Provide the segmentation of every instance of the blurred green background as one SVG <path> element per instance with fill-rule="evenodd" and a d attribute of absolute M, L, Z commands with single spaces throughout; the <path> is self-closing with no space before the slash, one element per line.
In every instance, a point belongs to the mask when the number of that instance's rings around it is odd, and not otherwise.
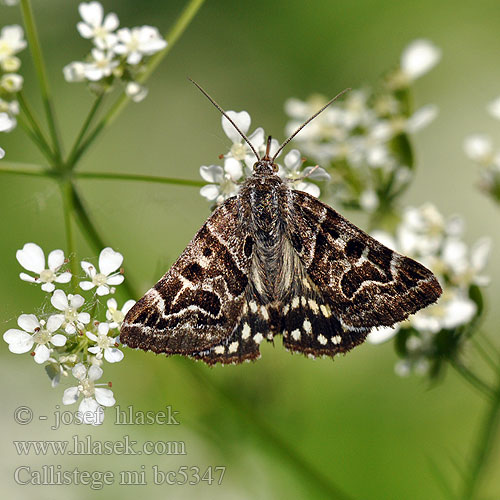
<path fill-rule="evenodd" d="M 391 345 L 362 345 L 344 358 L 314 361 L 285 353 L 278 340 L 275 347 L 263 345 L 261 360 L 250 365 L 196 369 L 209 385 L 200 382 L 184 361 L 128 350 L 124 362 L 106 366 L 104 379 L 113 381 L 113 390 L 119 406 L 158 411 L 169 405 L 180 412 L 180 426 L 113 426 L 114 411 L 110 409 L 101 428 L 69 426 L 54 432 L 36 416 L 52 414 L 61 401 L 63 387 L 52 390 L 42 369 L 28 357 L 10 354 L 5 343 L 1 348 L 2 408 L 2 489 L 7 497 L 55 499 L 106 498 L 275 498 L 322 498 L 320 491 L 283 457 L 286 451 L 258 432 L 252 423 L 254 415 L 315 469 L 355 499 L 443 499 L 434 463 L 456 487 L 466 469 L 486 406 L 483 400 L 451 372 L 433 388 L 419 378 L 401 379 L 392 372 L 396 356 Z M 415 138 L 418 172 L 405 201 L 416 206 L 431 200 L 445 215 L 459 213 L 466 219 L 468 244 L 486 234 L 493 238 L 486 329 L 497 329 L 500 313 L 495 307 L 500 292 L 498 208 L 476 190 L 478 175 L 461 148 L 465 136 L 478 130 L 498 137 L 499 124 L 487 115 L 484 105 L 500 93 L 499 36 L 500 7 L 497 0 L 461 1 L 291 1 L 207 1 L 184 35 L 147 84 L 151 92 L 142 104 L 130 104 L 111 128 L 95 144 L 79 166 L 82 170 L 127 172 L 197 179 L 199 165 L 217 163 L 217 156 L 229 148 L 216 111 L 185 77 L 190 76 L 202 84 L 225 109 L 248 110 L 257 126 L 281 139 L 286 120 L 282 105 L 289 96 L 303 99 L 316 91 L 331 96 L 343 88 L 374 84 L 384 71 L 396 65 L 403 48 L 416 37 L 429 38 L 444 50 L 441 64 L 415 84 L 416 106 L 430 102 L 440 106 L 439 118 Z M 126 274 L 143 292 L 165 272 L 209 214 L 208 204 L 200 197 L 196 188 L 126 182 L 81 180 L 80 188 L 104 239 L 125 256 Z M 0 174 L 0 279 L 1 321 L 4 331 L 14 326 L 17 315 L 37 310 L 45 293 L 19 280 L 15 251 L 31 240 L 48 250 L 65 246 L 64 229 L 59 190 L 53 182 Z M 66 146 L 75 135 L 93 100 L 83 84 L 68 84 L 63 79 L 62 66 L 87 54 L 90 44 L 76 32 L 77 0 L 35 0 L 33 4 Z M 227 466 L 223 486 L 109 486 L 95 492 L 84 486 L 16 487 L 12 477 L 15 467 L 25 464 L 37 469 L 44 464 L 61 464 L 64 469 L 109 470 L 148 470 L 155 464 L 164 471 L 184 466 Z M 110 440 L 121 439 L 126 433 L 134 440 L 184 440 L 187 456 L 98 456 L 90 457 L 17 456 L 12 439 L 69 439 L 75 434 Z M 105 12 L 116 11 L 123 26 L 151 24 L 166 32 L 182 9 L 183 1 L 104 1 Z M 0 136 L 8 161 L 41 162 L 40 155 L 19 129 Z M 482 498 L 500 498 L 499 457 L 497 447 L 482 486 Z M 38 90 L 27 49 L 21 55 L 27 96 L 41 114 Z M 29 426 L 16 425 L 11 414 L 21 404 L 35 410 L 35 421 Z M 22 22 L 17 8 L 0 8 L 1 25 Z M 78 258 L 95 256 L 79 234 Z M 247 417 L 234 409 L 234 400 L 251 409 Z M 345 214 L 362 226 L 363 218 L 355 214 Z M 228 399 L 209 388 L 221 387 Z"/>

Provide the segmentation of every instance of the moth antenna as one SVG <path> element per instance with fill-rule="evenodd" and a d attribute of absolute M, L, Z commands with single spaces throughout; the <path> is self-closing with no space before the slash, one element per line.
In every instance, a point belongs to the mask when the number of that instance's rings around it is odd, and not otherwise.
<path fill-rule="evenodd" d="M 334 102 L 347 92 L 351 90 L 351 88 L 347 88 L 339 93 L 308 119 L 293 132 L 291 136 L 288 137 L 278 149 L 272 159 L 273 163 L 278 155 L 291 140 L 308 124 L 328 107 Z"/>
<path fill-rule="evenodd" d="M 239 128 L 231 118 L 227 114 L 222 108 L 197 82 L 192 79 L 188 77 L 188 80 L 192 82 L 207 98 L 219 111 L 233 126 L 248 145 L 258 160 L 261 160 L 258 154 L 248 138 Z"/>

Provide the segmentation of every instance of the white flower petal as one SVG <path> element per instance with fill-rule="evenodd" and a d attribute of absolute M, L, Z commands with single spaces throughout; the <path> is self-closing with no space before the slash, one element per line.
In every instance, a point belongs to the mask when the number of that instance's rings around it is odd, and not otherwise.
<path fill-rule="evenodd" d="M 95 286 L 94 283 L 88 281 L 84 281 L 79 283 L 80 288 L 81 288 L 86 291 L 90 290 L 91 289 Z"/>
<path fill-rule="evenodd" d="M 55 290 L 55 285 L 52 283 L 44 283 L 41 285 L 41 289 L 46 292 L 51 293 Z"/>
<path fill-rule="evenodd" d="M 103 8 L 101 4 L 97 1 L 93 1 L 88 3 L 82 2 L 84 3 L 79 4 L 78 10 L 83 20 L 87 23 L 94 27 L 101 25 L 103 17 Z"/>
<path fill-rule="evenodd" d="M 88 39 L 92 38 L 94 34 L 94 30 L 87 24 L 83 22 L 78 22 L 76 27 L 78 31 L 83 38 Z"/>
<path fill-rule="evenodd" d="M 107 300 L 106 304 L 108 309 L 112 309 L 116 310 L 118 309 L 118 305 L 116 300 L 115 298 L 111 298 Z"/>
<path fill-rule="evenodd" d="M 488 104 L 487 109 L 491 116 L 492 116 L 497 119 L 500 119 L 500 97 L 498 97 Z"/>
<path fill-rule="evenodd" d="M 86 334 L 87 337 L 91 340 L 95 342 L 97 341 L 97 337 L 94 333 L 87 331 Z"/>
<path fill-rule="evenodd" d="M 401 56 L 401 67 L 405 74 L 412 79 L 418 78 L 429 71 L 431 69 L 438 63 L 441 57 L 441 50 L 428 40 L 419 39 L 414 41 L 406 47 Z"/>
<path fill-rule="evenodd" d="M 477 307 L 475 303 L 467 297 L 459 297 L 449 302 L 446 307 L 446 315 L 443 319 L 443 327 L 451 329 L 471 321 L 475 314 L 477 309 Z"/>
<path fill-rule="evenodd" d="M 20 277 L 21 280 L 29 282 L 38 282 L 38 280 L 31 276 L 25 273 L 20 273 L 19 277 Z"/>
<path fill-rule="evenodd" d="M 109 330 L 109 325 L 106 323 L 101 322 L 98 326 L 98 331 L 99 335 L 103 335 L 105 336 L 108 334 Z"/>
<path fill-rule="evenodd" d="M 492 143 L 491 138 L 484 134 L 474 134 L 466 138 L 464 142 L 464 150 L 467 156 L 474 161 L 482 162 L 487 163 L 492 161 L 493 147 Z"/>
<path fill-rule="evenodd" d="M 242 167 L 240 162 L 234 158 L 226 158 L 224 162 L 224 171 L 228 174 L 233 181 L 237 181 L 242 177 L 243 173 Z"/>
<path fill-rule="evenodd" d="M 83 312 L 78 314 L 78 320 L 80 323 L 87 324 L 90 322 L 90 314 L 86 312 Z"/>
<path fill-rule="evenodd" d="M 92 398 L 84 398 L 79 406 L 78 413 L 78 417 L 80 421 L 86 424 L 98 425 L 102 424 L 104 416 L 104 412 L 101 406 Z"/>
<path fill-rule="evenodd" d="M 32 333 L 36 330 L 34 329 L 40 328 L 40 324 L 36 316 L 32 314 L 24 314 L 20 315 L 17 321 L 18 325 L 24 330 L 28 332 Z"/>
<path fill-rule="evenodd" d="M 16 252 L 16 257 L 21 266 L 30 271 L 40 274 L 45 268 L 45 257 L 42 249 L 37 245 L 33 243 L 26 243 L 22 249 Z"/>
<path fill-rule="evenodd" d="M 85 261 L 81 261 L 81 266 L 85 273 L 91 278 L 93 278 L 96 274 L 97 273 L 94 265 L 90 263 Z"/>
<path fill-rule="evenodd" d="M 299 169 L 302 164 L 302 157 L 300 153 L 301 152 L 296 149 L 292 149 L 284 158 L 284 163 L 287 169 L 294 171 Z"/>
<path fill-rule="evenodd" d="M 49 268 L 53 271 L 57 271 L 63 264 L 65 259 L 63 250 L 58 249 L 49 253 L 48 258 L 48 264 Z"/>
<path fill-rule="evenodd" d="M 56 334 L 51 337 L 51 342 L 54 346 L 58 347 L 62 346 L 66 344 L 67 339 L 64 335 L 60 334 Z"/>
<path fill-rule="evenodd" d="M 25 353 L 31 350 L 34 342 L 31 335 L 24 331 L 15 329 L 9 329 L 3 336 L 4 341 L 9 344 L 9 349 L 12 353 L 19 354 Z"/>
<path fill-rule="evenodd" d="M 229 116 L 241 131 L 245 135 L 249 129 L 251 123 L 251 119 L 249 114 L 245 111 L 238 112 L 232 111 L 227 111 L 227 116 Z M 234 143 L 238 143 L 243 139 L 239 133 L 224 115 L 222 118 L 222 126 L 225 133 L 230 140 Z"/>
<path fill-rule="evenodd" d="M 199 170 L 202 178 L 206 181 L 212 183 L 220 183 L 223 179 L 223 175 L 224 171 L 222 167 L 218 165 L 212 165 L 208 166 L 201 166 Z"/>
<path fill-rule="evenodd" d="M 414 133 L 425 127 L 435 119 L 438 113 L 438 107 L 433 104 L 429 104 L 422 107 L 413 114 L 407 121 L 406 130 L 410 133 Z"/>
<path fill-rule="evenodd" d="M 110 389 L 102 388 L 96 388 L 95 391 L 95 396 L 98 403 L 104 406 L 109 407 L 114 405 L 116 401 L 113 395 L 113 393 Z"/>
<path fill-rule="evenodd" d="M 93 354 L 97 354 L 101 352 L 101 348 L 97 346 L 91 346 L 93 347 L 89 347 L 88 350 L 90 352 Z"/>
<path fill-rule="evenodd" d="M 204 186 L 200 189 L 200 195 L 204 197 L 209 201 L 215 201 L 219 195 L 220 191 L 219 187 L 217 185 L 213 184 L 209 184 Z"/>
<path fill-rule="evenodd" d="M 89 368 L 88 375 L 89 380 L 94 381 L 95 381 L 102 377 L 103 371 L 99 366 L 93 365 Z"/>
<path fill-rule="evenodd" d="M 65 311 L 68 307 L 68 302 L 67 297 L 64 291 L 60 290 L 55 290 L 51 298 L 51 302 L 53 306 L 57 309 L 61 311 Z"/>
<path fill-rule="evenodd" d="M 109 276 L 107 280 L 107 284 L 112 286 L 121 284 L 124 280 L 125 279 L 123 275 L 119 274 L 114 275 L 110 276 Z"/>
<path fill-rule="evenodd" d="M 85 300 L 82 296 L 78 294 L 74 294 L 69 297 L 69 302 L 72 308 L 78 309 L 79 308 L 84 304 Z"/>
<path fill-rule="evenodd" d="M 119 20 L 116 14 L 114 13 L 110 13 L 108 14 L 107 14 L 104 20 L 103 26 L 108 32 L 110 31 L 114 31 L 119 25 Z"/>
<path fill-rule="evenodd" d="M 73 334 L 76 333 L 76 328 L 73 323 L 68 323 L 65 327 L 65 332 L 69 334 Z"/>
<path fill-rule="evenodd" d="M 57 276 L 56 275 L 55 281 L 58 283 L 68 283 L 71 279 L 72 276 L 70 272 L 64 272 Z"/>
<path fill-rule="evenodd" d="M 73 376 L 79 380 L 81 381 L 82 380 L 86 377 L 87 371 L 86 367 L 82 363 L 78 363 L 73 367 L 72 372 Z"/>
<path fill-rule="evenodd" d="M 78 399 L 79 395 L 79 392 L 78 387 L 71 387 L 69 388 L 68 388 L 64 391 L 62 401 L 64 405 L 67 405 L 75 403 Z"/>
<path fill-rule="evenodd" d="M 44 345 L 38 345 L 35 349 L 35 353 L 34 360 L 36 363 L 41 364 L 48 360 L 50 356 L 50 349 L 48 348 Z"/>
<path fill-rule="evenodd" d="M 122 308 L 122 312 L 125 316 L 128 313 L 131 308 L 135 305 L 136 301 L 131 299 L 127 301 L 126 301 Z"/>
<path fill-rule="evenodd" d="M 474 245 L 471 250 L 471 264 L 474 270 L 479 271 L 483 270 L 487 263 L 488 259 L 491 249 L 492 243 L 490 238 L 484 237 L 477 241 Z"/>
<path fill-rule="evenodd" d="M 123 257 L 121 253 L 114 251 L 112 248 L 108 247 L 101 251 L 99 258 L 99 269 L 102 274 L 108 275 L 113 272 L 117 270 L 121 265 L 123 261 Z"/>
<path fill-rule="evenodd" d="M 301 182 L 297 188 L 299 190 L 307 193 L 315 197 L 319 197 L 321 192 L 319 187 L 314 184 L 306 182 Z"/>
<path fill-rule="evenodd" d="M 52 315 L 48 318 L 46 327 L 48 331 L 52 333 L 59 329 L 63 323 L 63 319 L 62 315 L 56 314 L 58 315 Z"/>
<path fill-rule="evenodd" d="M 97 295 L 101 296 L 108 295 L 110 292 L 110 290 L 108 286 L 104 285 L 101 285 L 97 288 L 96 293 Z"/>
<path fill-rule="evenodd" d="M 122 360 L 124 356 L 123 352 L 116 348 L 106 348 L 104 351 L 104 357 L 108 362 L 113 363 L 118 362 Z"/>

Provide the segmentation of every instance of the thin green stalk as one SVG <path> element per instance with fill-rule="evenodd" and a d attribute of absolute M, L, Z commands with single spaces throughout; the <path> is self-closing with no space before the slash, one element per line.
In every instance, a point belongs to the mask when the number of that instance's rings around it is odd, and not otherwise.
<path fill-rule="evenodd" d="M 52 177 L 53 175 L 51 171 L 46 167 L 37 165 L 21 163 L 13 162 L 6 162 L 2 161 L 0 164 L 0 173 L 14 174 L 19 175 L 29 176 L 44 177 Z"/>
<path fill-rule="evenodd" d="M 63 204 L 63 211 L 65 226 L 65 230 L 67 246 L 67 257 L 69 258 L 72 276 L 72 281 L 73 293 L 76 293 L 78 282 L 78 261 L 76 255 L 75 233 L 74 235 L 72 216 L 74 211 L 73 200 L 72 186 L 70 181 L 64 181 L 60 183 L 60 186 Z"/>
<path fill-rule="evenodd" d="M 117 173 L 95 172 L 75 172 L 75 177 L 82 179 L 93 179 L 116 180 L 122 180 L 135 181 L 159 183 L 176 185 L 180 185 L 196 187 L 202 187 L 207 183 L 203 181 L 194 180 L 171 178 L 165 177 L 134 174 Z"/>
<path fill-rule="evenodd" d="M 59 137 L 56 124 L 55 114 L 50 91 L 42 52 L 37 33 L 37 31 L 30 0 L 21 0 L 21 9 L 26 30 L 26 35 L 29 45 L 38 79 L 42 96 L 42 100 L 44 106 L 52 142 L 52 147 L 57 161 L 61 162 L 61 151 Z"/>
<path fill-rule="evenodd" d="M 72 169 L 74 165 L 76 154 L 81 143 L 84 137 L 87 132 L 89 127 L 103 100 L 105 94 L 100 94 L 102 95 L 97 96 L 87 116 L 75 141 L 68 156 L 68 158 L 65 163 L 68 169 Z"/>
<path fill-rule="evenodd" d="M 164 36 L 168 43 L 165 49 L 152 56 L 148 63 L 148 66 L 144 72 L 138 80 L 140 83 L 144 83 L 166 55 L 170 52 L 186 29 L 204 2 L 204 0 L 191 0 L 179 16 L 171 30 Z M 77 163 L 82 155 L 94 141 L 103 130 L 109 127 L 129 102 L 131 100 L 123 93 L 115 102 L 90 133 L 77 151 L 74 156 L 74 164 Z"/>
<path fill-rule="evenodd" d="M 28 121 L 31 125 L 33 131 L 37 136 L 41 144 L 43 144 L 52 159 L 54 155 L 49 143 L 42 131 L 41 126 L 34 113 L 24 96 L 22 91 L 17 94 L 17 98 L 22 109 Z"/>
<path fill-rule="evenodd" d="M 500 420 L 500 375 L 498 381 L 498 385 L 493 400 L 480 430 L 474 457 L 470 469 L 470 473 L 465 483 L 462 498 L 468 500 L 475 498 L 477 495 L 477 490 L 486 464 L 495 442 L 495 436 Z"/>
<path fill-rule="evenodd" d="M 494 390 L 469 369 L 459 361 L 453 359 L 449 360 L 451 365 L 457 372 L 460 375 L 469 383 L 478 390 L 484 395 L 491 401 L 495 395 Z"/>
<path fill-rule="evenodd" d="M 497 370 L 498 372 L 498 364 L 493 358 L 488 350 L 483 347 L 476 336 L 475 338 L 474 336 L 473 341 L 475 347 L 480 355 L 490 367 L 492 369 L 496 372 Z"/>
<path fill-rule="evenodd" d="M 53 153 L 48 145 L 42 141 L 29 125 L 27 124 L 21 116 L 17 116 L 17 122 L 28 136 L 29 136 L 32 141 L 38 148 L 43 155 L 50 164 L 54 163 L 54 158 Z"/>

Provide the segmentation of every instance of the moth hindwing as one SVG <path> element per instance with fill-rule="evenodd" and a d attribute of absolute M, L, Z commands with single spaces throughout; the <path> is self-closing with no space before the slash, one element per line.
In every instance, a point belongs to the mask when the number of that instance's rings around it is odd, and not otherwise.
<path fill-rule="evenodd" d="M 258 358 L 260 343 L 282 333 L 284 346 L 290 350 L 311 356 L 324 355 L 329 356 L 348 351 L 364 340 L 371 329 L 378 326 L 391 326 L 437 300 L 442 289 L 432 272 L 420 264 L 387 248 L 352 224 L 331 208 L 308 194 L 294 190 L 274 173 L 274 165 L 267 155 L 255 164 L 253 175 L 244 182 L 237 196 L 229 199 L 215 210 L 168 272 L 128 313 L 121 329 L 120 339 L 125 344 L 158 353 L 186 355 L 209 363 L 237 363 Z"/>

